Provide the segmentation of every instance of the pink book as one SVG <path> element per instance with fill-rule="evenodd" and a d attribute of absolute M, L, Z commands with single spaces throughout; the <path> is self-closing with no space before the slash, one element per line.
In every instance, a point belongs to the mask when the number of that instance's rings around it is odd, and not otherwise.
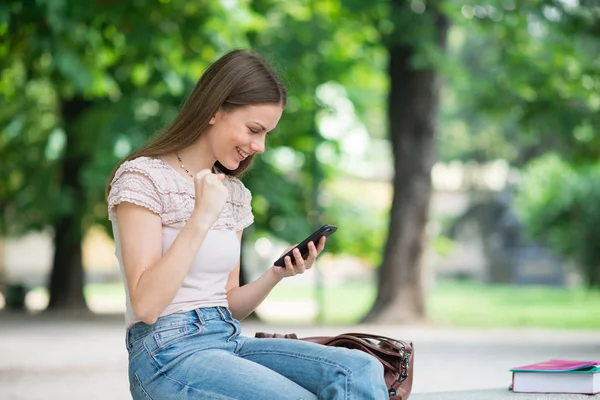
<path fill-rule="evenodd" d="M 534 372 L 585 372 L 590 373 L 595 372 L 600 369 L 600 361 L 582 361 L 560 360 L 551 360 L 547 361 L 524 366 L 512 368 L 511 371 L 516 372 L 525 372 L 529 371 Z"/>
<path fill-rule="evenodd" d="M 512 390 L 515 392 L 536 393 L 571 393 L 594 394 L 600 392 L 600 361 L 551 360 L 543 362 L 512 368 L 513 376 Z"/>

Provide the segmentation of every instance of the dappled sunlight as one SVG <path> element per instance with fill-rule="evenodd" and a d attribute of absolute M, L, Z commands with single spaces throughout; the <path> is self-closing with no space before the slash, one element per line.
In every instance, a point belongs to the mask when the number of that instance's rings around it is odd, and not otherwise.
<path fill-rule="evenodd" d="M 364 276 L 364 271 L 360 277 L 349 278 L 344 272 L 342 264 L 332 264 L 326 267 L 321 262 L 319 270 L 314 269 L 304 274 L 280 283 L 270 294 L 257 310 L 257 314 L 267 323 L 279 323 L 290 322 L 306 324 L 322 323 L 337 324 L 353 324 L 359 322 L 361 318 L 365 316 L 374 302 L 376 291 L 375 281 L 372 277 Z M 348 272 L 355 268 L 348 262 Z M 342 275 L 336 278 L 335 273 Z"/>
<path fill-rule="evenodd" d="M 100 314 L 118 314 L 125 313 L 126 305 L 126 296 L 124 286 L 121 282 L 116 282 L 114 283 L 92 284 L 86 285 L 84 292 L 87 305 L 92 312 Z"/>
<path fill-rule="evenodd" d="M 257 315 L 266 323 L 311 323 L 316 321 L 319 313 L 319 303 L 314 299 L 278 299 L 270 300 L 267 298 L 256 310 Z"/>
<path fill-rule="evenodd" d="M 34 312 L 38 312 L 44 310 L 48 305 L 49 300 L 48 291 L 44 288 L 38 288 L 28 292 L 25 297 L 25 305 L 28 310 Z"/>
<path fill-rule="evenodd" d="M 122 283 L 102 283 L 100 284 L 89 284 L 85 286 L 84 291 L 87 305 L 92 313 L 103 314 L 119 314 L 125 312 L 125 292 Z M 48 290 L 43 287 L 36 287 L 26 293 L 25 298 L 25 309 L 31 313 L 37 313 L 46 309 L 49 302 Z M 3 309 L 6 305 L 5 297 L 0 292 L 0 309 Z"/>
<path fill-rule="evenodd" d="M 112 299 L 100 298 L 90 297 L 92 298 L 87 299 L 87 303 L 90 310 L 91 311 L 98 314 L 114 314 L 125 313 L 126 308 L 124 295 L 123 298 Z"/>

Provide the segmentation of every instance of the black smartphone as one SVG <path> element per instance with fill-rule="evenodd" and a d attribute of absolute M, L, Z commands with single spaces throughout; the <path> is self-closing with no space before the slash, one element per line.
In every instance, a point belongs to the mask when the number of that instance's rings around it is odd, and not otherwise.
<path fill-rule="evenodd" d="M 295 261 L 293 254 L 293 249 L 298 248 L 304 260 L 308 257 L 309 252 L 308 247 L 308 243 L 313 242 L 317 246 L 319 239 L 323 236 L 327 237 L 331 235 L 337 230 L 337 226 L 325 224 L 296 246 L 283 255 L 276 261 L 275 261 L 274 265 L 280 267 L 285 267 L 285 262 L 284 260 L 286 256 L 290 256 L 291 260 L 294 265 Z"/>

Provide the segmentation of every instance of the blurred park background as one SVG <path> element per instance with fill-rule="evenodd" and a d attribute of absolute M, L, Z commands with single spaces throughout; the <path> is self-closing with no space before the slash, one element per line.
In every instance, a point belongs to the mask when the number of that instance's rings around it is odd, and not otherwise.
<path fill-rule="evenodd" d="M 173 0 L 145 1 L 4 0 L 0 5 L 0 293 L 0 306 L 5 312 L 34 314 L 49 311 L 123 314 L 125 300 L 109 228 L 104 192 L 106 180 L 116 163 L 173 119 L 183 98 L 209 63 L 234 48 L 252 48 L 270 61 L 282 75 L 289 89 L 289 101 L 279 126 L 268 140 L 267 149 L 243 180 L 253 194 L 254 224 L 244 234 L 242 265 L 246 282 L 266 270 L 288 244 L 298 242 L 323 222 L 339 226 L 313 271 L 280 284 L 254 315 L 268 323 L 323 324 L 386 323 L 483 328 L 500 327 L 533 327 L 571 329 L 600 329 L 600 134 L 600 5 L 594 0 Z"/>

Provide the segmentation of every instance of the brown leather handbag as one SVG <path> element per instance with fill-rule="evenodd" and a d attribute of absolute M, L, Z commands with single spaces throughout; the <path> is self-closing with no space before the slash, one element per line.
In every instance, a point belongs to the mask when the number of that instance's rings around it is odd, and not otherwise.
<path fill-rule="evenodd" d="M 388 388 L 389 396 L 390 400 L 407 400 L 412 390 L 413 374 L 413 363 L 414 355 L 412 342 L 394 339 L 384 336 L 362 333 L 346 333 L 335 336 L 309 337 L 299 339 L 329 346 L 334 346 L 360 350 L 372 355 L 380 361 L 384 368 L 384 378 Z M 273 334 L 258 332 L 254 337 L 261 338 L 279 338 L 298 339 L 296 334 Z"/>

